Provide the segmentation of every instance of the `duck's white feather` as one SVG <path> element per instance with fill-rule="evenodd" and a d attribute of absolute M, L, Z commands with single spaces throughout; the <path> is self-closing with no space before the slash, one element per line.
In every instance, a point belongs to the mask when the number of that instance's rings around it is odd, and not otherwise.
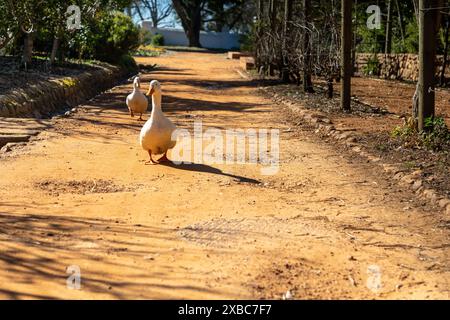
<path fill-rule="evenodd" d="M 141 130 L 140 137 L 140 144 L 144 150 L 148 151 L 151 150 L 152 154 L 163 154 L 170 149 L 175 148 L 176 141 L 172 141 L 172 133 L 176 130 L 176 126 L 164 115 L 161 109 L 161 92 L 159 89 L 154 94 L 152 98 L 152 113 L 150 119 L 148 119 Z"/>
<path fill-rule="evenodd" d="M 148 108 L 148 101 L 145 95 L 140 91 L 139 86 L 139 79 L 135 77 L 134 83 L 134 87 L 133 92 L 129 95 L 128 95 L 126 99 L 126 103 L 129 109 L 130 110 L 134 112 L 134 113 L 141 114 L 146 112 Z"/>

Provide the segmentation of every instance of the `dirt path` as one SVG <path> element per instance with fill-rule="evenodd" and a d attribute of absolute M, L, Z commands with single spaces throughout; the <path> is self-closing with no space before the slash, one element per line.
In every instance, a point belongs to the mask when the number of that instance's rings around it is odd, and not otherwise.
<path fill-rule="evenodd" d="M 349 158 L 291 125 L 290 114 L 256 94 L 257 90 L 235 73 L 236 62 L 226 60 L 224 54 L 178 53 L 161 57 L 141 59 L 140 63 L 156 63 L 162 67 L 153 74 L 144 75 L 144 80 L 159 79 L 164 89 L 163 108 L 178 126 L 192 129 L 193 120 L 202 120 L 205 127 L 228 128 L 280 128 L 281 167 L 276 176 L 261 176 L 260 166 L 242 165 L 143 166 L 147 156 L 136 143 L 141 124 L 128 116 L 124 103 L 132 84 L 117 87 L 83 106 L 70 118 L 54 120 L 52 128 L 33 139 L 27 146 L 2 155 L 0 173 L 0 298 L 201 298 L 280 298 L 288 289 L 297 299 L 314 298 L 449 298 L 449 223 L 431 208 L 427 209 L 366 163 Z M 81 291 L 66 288 L 67 266 L 79 266 L 81 271 Z"/>

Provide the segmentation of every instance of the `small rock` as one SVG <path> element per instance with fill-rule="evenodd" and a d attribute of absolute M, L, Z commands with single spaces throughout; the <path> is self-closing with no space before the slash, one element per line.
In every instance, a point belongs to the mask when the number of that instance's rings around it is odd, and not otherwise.
<path fill-rule="evenodd" d="M 353 133 L 347 132 L 345 132 L 341 134 L 338 137 L 339 140 L 345 140 L 351 138 L 352 134 Z"/>
<path fill-rule="evenodd" d="M 444 208 L 446 208 L 449 204 L 450 206 L 450 199 L 444 198 L 445 199 L 441 199 L 438 203 L 439 207 Z"/>
<path fill-rule="evenodd" d="M 438 196 L 437 195 L 434 190 L 429 189 L 425 189 L 427 190 L 424 190 L 423 195 L 428 199 L 432 201 L 433 203 L 436 202 Z"/>
<path fill-rule="evenodd" d="M 413 177 L 411 176 L 413 175 L 406 175 L 400 179 L 400 181 L 405 183 L 408 184 L 413 184 L 415 181 Z"/>
<path fill-rule="evenodd" d="M 380 162 L 381 160 L 381 158 L 377 157 L 376 157 L 369 155 L 367 158 L 372 162 Z"/>
<path fill-rule="evenodd" d="M 396 180 L 400 180 L 403 176 L 403 173 L 401 172 L 399 172 L 395 174 L 393 178 Z"/>
<path fill-rule="evenodd" d="M 415 177 L 419 177 L 422 176 L 423 172 L 422 170 L 418 170 L 414 171 L 411 175 Z"/>
<path fill-rule="evenodd" d="M 391 166 L 393 165 L 383 164 L 383 168 L 385 172 L 391 172 L 395 171 L 395 167 Z"/>
<path fill-rule="evenodd" d="M 3 153 L 9 152 L 11 151 L 11 147 L 7 144 L 1 148 L 0 151 L 1 152 L 5 152 Z"/>
<path fill-rule="evenodd" d="M 290 290 L 288 290 L 284 295 L 283 293 L 282 299 L 285 300 L 292 300 L 293 298 L 293 296 Z"/>
<path fill-rule="evenodd" d="M 412 190 L 415 191 L 419 190 L 420 187 L 422 187 L 422 180 L 416 180 L 413 184 L 412 186 Z"/>
<path fill-rule="evenodd" d="M 350 282 L 350 284 L 354 287 L 358 286 L 357 285 L 355 279 L 351 276 L 349 274 L 348 278 Z"/>

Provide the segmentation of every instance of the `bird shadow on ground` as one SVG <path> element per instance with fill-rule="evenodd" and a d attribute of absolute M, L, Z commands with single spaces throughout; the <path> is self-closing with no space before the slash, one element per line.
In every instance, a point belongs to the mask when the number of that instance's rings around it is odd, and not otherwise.
<path fill-rule="evenodd" d="M 159 164 L 162 165 L 180 170 L 196 172 L 207 173 L 224 176 L 232 178 L 238 180 L 238 182 L 242 183 L 257 184 L 261 184 L 261 182 L 255 179 L 245 177 L 237 175 L 226 173 L 219 169 L 204 164 L 188 163 L 177 164 L 171 161 L 169 162 L 163 162 Z"/>

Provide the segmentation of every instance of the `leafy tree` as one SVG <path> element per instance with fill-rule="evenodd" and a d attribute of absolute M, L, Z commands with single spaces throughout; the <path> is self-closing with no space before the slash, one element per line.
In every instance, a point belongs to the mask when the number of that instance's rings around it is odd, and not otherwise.
<path fill-rule="evenodd" d="M 208 0 L 203 13 L 203 23 L 205 23 L 205 29 L 220 32 L 224 31 L 224 29 L 248 32 L 249 31 L 249 27 L 253 22 L 253 18 L 252 14 L 247 14 L 250 12 L 256 12 L 255 4 L 253 1 L 237 0 Z"/>
<path fill-rule="evenodd" d="M 131 19 L 119 12 L 131 4 L 131 0 L 26 0 L 19 1 L 8 0 L 0 0 L 0 47 L 12 54 L 17 55 L 22 51 L 22 60 L 27 66 L 31 66 L 33 49 L 37 49 L 41 53 L 47 53 L 52 64 L 58 55 L 62 62 L 66 56 L 80 58 L 95 58 L 110 61 L 118 60 L 120 56 L 135 48 L 138 42 L 138 30 L 133 24 Z M 81 29 L 68 30 L 66 24 L 68 16 L 67 7 L 73 4 L 79 6 L 81 13 Z"/>

